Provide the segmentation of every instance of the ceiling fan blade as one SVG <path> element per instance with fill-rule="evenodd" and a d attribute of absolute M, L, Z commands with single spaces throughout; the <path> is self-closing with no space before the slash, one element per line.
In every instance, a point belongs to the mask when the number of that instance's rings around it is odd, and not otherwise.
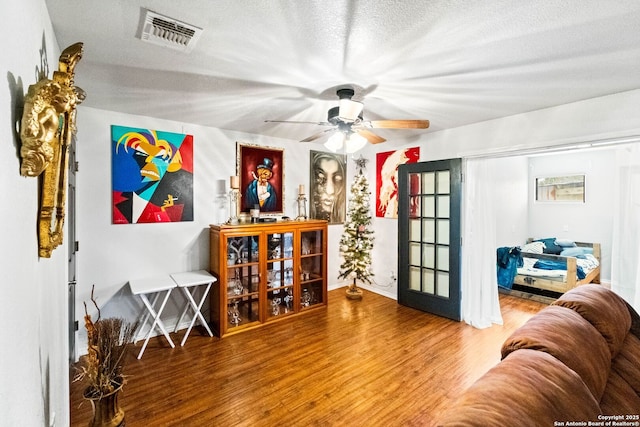
<path fill-rule="evenodd" d="M 319 132 L 304 139 L 299 142 L 310 142 L 320 138 L 326 134 L 328 132 L 330 132 L 334 130 L 335 129 L 326 129 L 326 130 Z"/>
<path fill-rule="evenodd" d="M 371 120 L 373 121 L 365 122 L 365 126 L 370 128 L 407 129 L 425 129 L 429 127 L 429 120 Z"/>
<path fill-rule="evenodd" d="M 300 124 L 311 124 L 325 126 L 334 126 L 330 123 L 328 122 L 324 122 L 304 121 L 297 121 L 277 120 L 265 120 L 265 122 L 270 123 L 279 123 Z"/>
<path fill-rule="evenodd" d="M 368 130 L 364 129 L 359 129 L 357 133 L 367 139 L 370 143 L 375 144 L 384 142 L 386 139 L 379 136 Z"/>

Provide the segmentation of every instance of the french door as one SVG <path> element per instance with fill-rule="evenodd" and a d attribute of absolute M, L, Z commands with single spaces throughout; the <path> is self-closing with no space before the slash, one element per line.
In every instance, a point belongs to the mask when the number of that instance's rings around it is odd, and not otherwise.
<path fill-rule="evenodd" d="M 461 183 L 461 158 L 437 161 L 405 164 L 398 167 L 398 188 L 399 196 L 398 219 L 398 243 L 399 247 L 398 264 L 398 302 L 403 305 L 459 321 L 461 317 L 460 310 Z"/>

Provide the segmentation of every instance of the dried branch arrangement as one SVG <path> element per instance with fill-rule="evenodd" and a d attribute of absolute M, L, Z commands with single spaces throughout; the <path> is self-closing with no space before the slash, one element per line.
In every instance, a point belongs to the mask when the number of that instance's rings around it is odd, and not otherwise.
<path fill-rule="evenodd" d="M 138 322 L 131 323 L 121 318 L 109 318 L 101 319 L 101 313 L 94 297 L 94 290 L 92 287 L 91 300 L 97 310 L 98 314 L 95 323 L 88 313 L 86 301 L 84 304 L 85 310 L 84 320 L 88 338 L 88 354 L 85 361 L 82 365 L 79 373 L 75 376 L 74 381 L 85 381 L 87 385 L 85 397 L 93 399 L 98 399 L 113 392 L 125 383 L 125 378 L 123 371 L 128 348 L 134 337 L 138 326 Z"/>

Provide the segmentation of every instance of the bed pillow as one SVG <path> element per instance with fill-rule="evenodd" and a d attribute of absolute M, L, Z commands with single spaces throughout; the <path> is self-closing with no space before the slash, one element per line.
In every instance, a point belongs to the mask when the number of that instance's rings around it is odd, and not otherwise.
<path fill-rule="evenodd" d="M 556 239 L 555 241 L 555 245 L 565 248 L 570 247 L 575 247 L 577 246 L 575 242 L 573 240 L 565 239 Z"/>
<path fill-rule="evenodd" d="M 521 249 L 522 252 L 527 252 L 541 254 L 543 253 L 545 246 L 543 242 L 530 242 L 532 243 L 525 244 Z"/>
<path fill-rule="evenodd" d="M 593 248 L 589 247 L 574 247 L 570 248 L 565 248 L 561 251 L 560 255 L 563 256 L 569 256 L 574 257 L 583 256 L 587 254 L 593 254 Z"/>
<path fill-rule="evenodd" d="M 543 239 L 537 239 L 533 241 L 543 242 L 545 246 L 544 252 L 542 253 L 559 255 L 562 251 L 563 247 L 556 245 L 555 240 L 556 242 L 556 238 L 545 238 Z"/>

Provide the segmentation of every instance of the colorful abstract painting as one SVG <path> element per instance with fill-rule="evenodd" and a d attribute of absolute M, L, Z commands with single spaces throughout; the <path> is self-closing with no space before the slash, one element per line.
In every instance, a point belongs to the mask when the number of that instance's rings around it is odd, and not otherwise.
<path fill-rule="evenodd" d="M 376 217 L 397 218 L 398 214 L 398 174 L 397 170 L 399 165 L 409 163 L 414 163 L 418 162 L 420 155 L 419 147 L 410 148 L 392 151 L 377 153 L 376 158 Z"/>
<path fill-rule="evenodd" d="M 146 129 L 135 128 L 112 125 L 111 130 L 112 170 L 112 223 L 117 224 L 150 223 L 193 221 L 193 136 L 189 135 Z"/>

